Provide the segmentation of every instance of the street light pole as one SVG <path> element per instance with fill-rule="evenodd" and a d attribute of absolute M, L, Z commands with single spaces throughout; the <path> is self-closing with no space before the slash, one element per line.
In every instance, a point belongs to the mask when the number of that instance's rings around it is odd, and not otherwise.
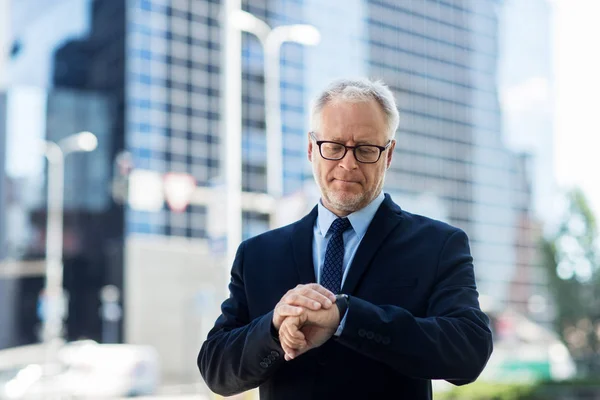
<path fill-rule="evenodd" d="M 300 24 L 279 26 L 272 29 L 263 21 L 248 12 L 238 10 L 232 17 L 234 24 L 241 30 L 255 35 L 262 44 L 264 53 L 264 78 L 265 116 L 267 151 L 267 192 L 276 199 L 280 198 L 283 194 L 283 148 L 281 115 L 280 84 L 280 49 L 284 42 L 293 42 L 309 46 L 317 45 L 320 41 L 320 33 L 313 25 Z M 270 224 L 274 227 L 275 219 L 272 215 Z"/>
<path fill-rule="evenodd" d="M 226 269 L 226 283 L 229 283 L 229 267 L 233 264 L 237 246 L 242 241 L 242 205 L 241 201 L 242 185 L 242 146 L 241 121 L 242 117 L 241 106 L 241 85 L 242 81 L 241 62 L 241 33 L 233 23 L 233 15 L 241 10 L 241 0 L 225 0 L 222 17 L 223 29 L 223 41 L 222 62 L 223 70 L 221 87 L 223 91 L 222 104 L 221 128 L 226 133 L 222 145 L 221 158 L 225 164 L 226 205 L 227 213 L 225 217 L 227 222 Z"/>
<path fill-rule="evenodd" d="M 64 311 L 63 278 L 63 214 L 64 192 L 64 153 L 57 143 L 46 141 L 45 155 L 48 161 L 47 204 L 46 253 L 46 277 L 44 295 L 46 304 L 44 314 L 42 337 L 44 342 L 50 342 L 61 337 Z"/>
<path fill-rule="evenodd" d="M 280 49 L 283 42 L 283 35 L 277 34 L 280 27 L 273 29 L 267 36 L 263 44 L 264 54 L 264 82 L 266 142 L 267 158 L 267 192 L 272 195 L 275 199 L 279 199 L 283 194 L 283 182 L 284 178 L 283 159 L 283 136 L 281 119 L 280 80 Z M 273 225 L 275 218 L 271 218 L 271 225 Z"/>
<path fill-rule="evenodd" d="M 66 304 L 63 291 L 63 240 L 64 176 L 64 160 L 66 155 L 75 152 L 91 152 L 97 147 L 97 137 L 89 132 L 81 132 L 61 140 L 58 144 L 50 141 L 44 141 L 44 154 L 48 162 L 47 203 L 46 254 L 46 278 L 44 290 L 45 303 L 42 333 L 42 339 L 46 344 L 55 345 L 61 339 L 63 328 L 63 321 Z"/>

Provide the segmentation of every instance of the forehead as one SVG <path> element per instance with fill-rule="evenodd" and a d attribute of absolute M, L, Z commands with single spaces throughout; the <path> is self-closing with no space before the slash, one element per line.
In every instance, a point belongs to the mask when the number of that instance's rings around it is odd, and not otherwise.
<path fill-rule="evenodd" d="M 388 135 L 387 130 L 387 122 L 385 114 L 378 102 L 374 99 L 368 102 L 357 102 L 335 101 L 328 103 L 322 110 L 320 124 L 320 133 L 323 139 L 334 140 L 349 140 L 371 142 L 382 142 L 386 140 Z"/>

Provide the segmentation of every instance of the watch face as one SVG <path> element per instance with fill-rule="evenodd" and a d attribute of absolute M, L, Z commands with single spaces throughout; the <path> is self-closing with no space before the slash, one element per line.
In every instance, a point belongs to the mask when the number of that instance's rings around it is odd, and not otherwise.
<path fill-rule="evenodd" d="M 340 304 L 347 305 L 348 301 L 348 296 L 345 294 L 340 294 L 336 295 L 336 303 L 338 303 L 339 301 Z"/>

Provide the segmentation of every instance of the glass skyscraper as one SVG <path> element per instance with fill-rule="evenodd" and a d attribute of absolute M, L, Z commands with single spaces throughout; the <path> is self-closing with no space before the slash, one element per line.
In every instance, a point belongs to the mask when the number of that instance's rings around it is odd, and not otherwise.
<path fill-rule="evenodd" d="M 505 148 L 501 134 L 501 118 L 496 81 L 498 22 L 497 11 L 500 4 L 496 1 L 368 1 L 369 75 L 383 78 L 395 90 L 401 115 L 396 158 L 387 180 L 387 189 L 400 195 L 399 203 L 403 204 L 402 198 L 417 198 L 424 193 L 435 199 L 445 220 L 464 229 L 470 236 L 480 290 L 502 302 L 507 301 L 509 284 L 515 262 L 515 243 L 516 203 L 520 194 L 516 185 L 519 179 L 515 156 Z"/>

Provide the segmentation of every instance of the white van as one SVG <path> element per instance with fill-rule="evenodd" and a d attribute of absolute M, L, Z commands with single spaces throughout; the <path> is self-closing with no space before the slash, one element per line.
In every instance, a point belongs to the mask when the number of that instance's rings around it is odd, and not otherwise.
<path fill-rule="evenodd" d="M 15 348 L 11 353 L 15 365 L 12 367 L 5 365 L 5 371 L 15 372 L 14 366 L 21 364 L 22 368 L 8 381 L 0 382 L 0 398 L 16 399 L 25 398 L 43 398 L 54 395 L 71 398 L 97 398 L 118 397 L 155 394 L 160 383 L 159 362 L 157 354 L 153 347 L 124 344 L 99 344 L 93 341 L 69 342 L 61 347 L 58 353 L 58 368 L 47 374 L 47 369 L 42 367 L 45 363 L 43 350 L 38 352 L 39 361 L 33 360 L 31 352 L 23 352 L 23 360 L 19 362 Z M 25 360 L 30 364 L 23 366 Z M 4 357 L 0 351 L 0 358 Z"/>

